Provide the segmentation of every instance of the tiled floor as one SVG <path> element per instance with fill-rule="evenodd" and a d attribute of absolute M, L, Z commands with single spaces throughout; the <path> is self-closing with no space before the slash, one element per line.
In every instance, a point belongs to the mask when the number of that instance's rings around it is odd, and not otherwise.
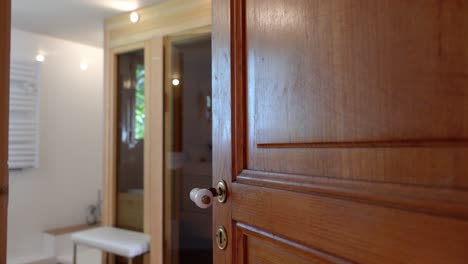
<path fill-rule="evenodd" d="M 80 252 L 77 257 L 77 264 L 101 264 L 101 252 L 97 250 L 91 249 L 90 249 L 83 252 Z M 59 256 L 57 259 L 57 264 L 72 264 L 72 255 L 68 255 L 64 256 Z"/>
<path fill-rule="evenodd" d="M 37 255 L 31 256 L 12 259 L 8 259 L 7 264 L 72 264 L 72 254 L 67 254 L 69 255 L 64 255 L 56 257 L 53 257 L 45 255 Z M 77 264 L 101 264 L 101 252 L 97 250 L 92 249 L 88 249 L 85 251 L 79 252 L 77 259 Z"/>

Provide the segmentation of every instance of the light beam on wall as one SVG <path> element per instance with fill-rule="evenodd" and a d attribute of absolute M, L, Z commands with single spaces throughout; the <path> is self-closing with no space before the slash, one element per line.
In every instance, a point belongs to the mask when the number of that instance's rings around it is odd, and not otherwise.
<path fill-rule="evenodd" d="M 116 1 L 112 2 L 111 6 L 115 9 L 122 11 L 132 11 L 138 8 L 137 4 L 135 2 L 127 1 Z"/>

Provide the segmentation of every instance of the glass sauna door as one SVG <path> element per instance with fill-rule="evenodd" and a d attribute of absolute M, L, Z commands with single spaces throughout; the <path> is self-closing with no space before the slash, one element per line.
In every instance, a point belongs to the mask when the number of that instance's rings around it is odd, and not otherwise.
<path fill-rule="evenodd" d="M 145 87 L 144 54 L 144 50 L 139 50 L 122 54 L 117 56 L 118 64 L 118 94 L 117 98 L 118 104 L 117 166 L 117 198 L 116 196 L 117 205 L 116 226 L 122 228 L 137 231 L 143 231 L 143 218 L 144 166 L 144 131 L 145 108 L 144 91 Z"/>
<path fill-rule="evenodd" d="M 212 263 L 212 209 L 199 209 L 189 198 L 189 193 L 192 188 L 199 187 L 210 187 L 212 183 L 212 135 L 211 106 L 211 35 L 196 36 L 192 35 L 188 37 L 169 37 L 165 39 L 165 112 L 164 123 L 165 173 L 164 177 L 165 185 L 165 221 L 165 264 L 207 264 Z"/>

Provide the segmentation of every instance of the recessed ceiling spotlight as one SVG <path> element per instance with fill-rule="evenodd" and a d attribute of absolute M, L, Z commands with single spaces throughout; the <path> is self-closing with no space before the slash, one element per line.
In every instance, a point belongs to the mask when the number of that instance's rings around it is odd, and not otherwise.
<path fill-rule="evenodd" d="M 178 86 L 180 83 L 179 79 L 174 79 L 173 78 L 172 83 L 174 86 Z"/>
<path fill-rule="evenodd" d="M 130 20 L 133 24 L 137 23 L 140 19 L 140 17 L 138 13 L 134 11 L 135 12 L 131 12 L 130 16 Z"/>
<path fill-rule="evenodd" d="M 37 54 L 36 59 L 37 62 L 41 62 L 41 63 L 45 61 L 45 56 L 42 54 Z"/>

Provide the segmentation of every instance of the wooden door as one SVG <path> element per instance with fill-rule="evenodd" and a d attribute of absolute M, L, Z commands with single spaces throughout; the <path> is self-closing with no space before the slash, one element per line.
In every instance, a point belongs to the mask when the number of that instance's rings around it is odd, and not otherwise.
<path fill-rule="evenodd" d="M 8 137 L 9 103 L 9 76 L 10 54 L 10 0 L 3 1 L 0 1 L 0 264 L 6 263 L 7 221 L 8 195 L 8 167 L 7 163 L 8 157 Z"/>
<path fill-rule="evenodd" d="M 215 205 L 214 229 L 223 224 L 228 231 L 228 247 L 224 250 L 215 249 L 215 263 L 468 263 L 468 2 L 453 0 L 440 1 L 422 0 L 213 0 L 213 76 L 214 182 L 222 178 L 229 183 L 228 203 Z"/>

